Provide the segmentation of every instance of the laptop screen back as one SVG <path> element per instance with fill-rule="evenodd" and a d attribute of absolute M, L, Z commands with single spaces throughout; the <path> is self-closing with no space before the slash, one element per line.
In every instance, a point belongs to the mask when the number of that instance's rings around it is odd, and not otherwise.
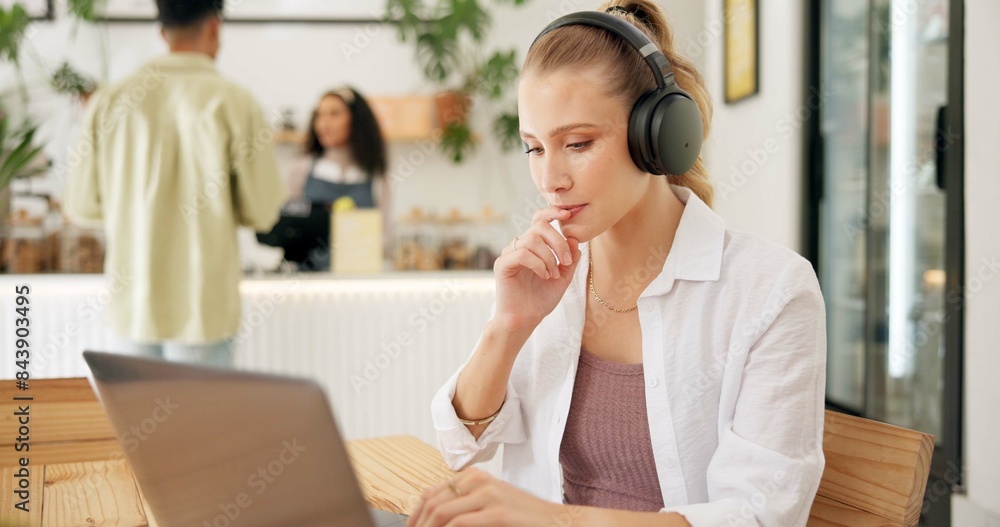
<path fill-rule="evenodd" d="M 279 525 L 316 526 L 322 525 L 371 526 L 371 520 L 323 391 L 311 381 L 225 370 L 219 370 L 109 354 L 86 352 L 100 397 L 157 523 L 163 527 L 258 527 Z"/>

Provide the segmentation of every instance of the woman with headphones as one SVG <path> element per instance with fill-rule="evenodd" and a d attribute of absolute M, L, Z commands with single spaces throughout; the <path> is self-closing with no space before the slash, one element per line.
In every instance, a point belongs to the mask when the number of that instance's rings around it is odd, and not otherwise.
<path fill-rule="evenodd" d="M 515 237 L 495 264 L 496 306 L 471 358 L 445 383 L 432 402 L 433 419 L 445 460 L 460 473 L 448 482 L 427 490 L 407 525 L 421 527 L 450 525 L 751 526 L 788 527 L 805 525 L 823 471 L 822 436 L 826 354 L 824 305 L 813 269 L 805 259 L 758 236 L 729 228 L 711 209 L 713 187 L 698 152 L 711 122 L 711 105 L 701 77 L 689 61 L 677 55 L 665 13 L 651 0 L 613 0 L 595 12 L 572 13 L 553 22 L 539 35 L 526 56 L 519 88 L 519 117 L 530 173 L 549 206 L 537 212 L 529 229 Z M 468 465 L 491 458 L 503 444 L 503 482 Z"/>

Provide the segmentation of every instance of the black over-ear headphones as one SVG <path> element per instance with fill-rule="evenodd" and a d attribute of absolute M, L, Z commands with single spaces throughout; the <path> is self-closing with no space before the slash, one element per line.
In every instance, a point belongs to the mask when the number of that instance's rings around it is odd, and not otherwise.
<path fill-rule="evenodd" d="M 698 158 L 702 144 L 703 124 L 700 110 L 691 97 L 676 84 L 672 67 L 663 53 L 642 31 L 627 21 L 609 14 L 593 11 L 583 11 L 562 16 L 551 23 L 538 35 L 532 45 L 548 32 L 569 25 L 584 25 L 600 28 L 619 36 L 640 53 L 653 72 L 657 87 L 639 97 L 631 111 L 628 128 L 628 144 L 631 157 L 637 167 L 646 172 L 658 175 L 682 175 L 692 167 Z"/>

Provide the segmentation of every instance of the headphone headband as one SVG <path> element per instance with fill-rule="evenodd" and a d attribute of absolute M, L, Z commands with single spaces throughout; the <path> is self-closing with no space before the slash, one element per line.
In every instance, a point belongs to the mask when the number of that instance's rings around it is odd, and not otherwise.
<path fill-rule="evenodd" d="M 571 25 L 582 25 L 599 28 L 612 33 L 621 37 L 642 56 L 652 71 L 658 89 L 662 89 L 675 86 L 673 70 L 668 60 L 656 44 L 644 33 L 632 24 L 611 14 L 594 11 L 583 11 L 565 15 L 556 19 L 540 32 L 533 42 L 532 46 L 544 35 L 556 29 Z"/>

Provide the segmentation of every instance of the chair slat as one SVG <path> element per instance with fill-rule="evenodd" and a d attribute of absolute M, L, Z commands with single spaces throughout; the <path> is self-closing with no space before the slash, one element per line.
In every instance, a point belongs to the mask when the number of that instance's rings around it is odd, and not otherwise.
<path fill-rule="evenodd" d="M 823 448 L 826 459 L 826 466 L 817 495 L 832 503 L 876 515 L 886 520 L 888 525 L 917 525 L 929 471 L 934 441 L 931 435 L 879 422 L 826 411 Z"/>

